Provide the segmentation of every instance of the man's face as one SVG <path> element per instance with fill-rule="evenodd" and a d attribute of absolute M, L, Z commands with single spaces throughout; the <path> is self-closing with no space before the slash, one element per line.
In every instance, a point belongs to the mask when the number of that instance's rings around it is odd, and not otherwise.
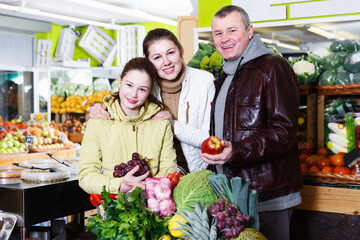
<path fill-rule="evenodd" d="M 229 14 L 225 17 L 214 17 L 212 21 L 212 32 L 215 44 L 217 50 L 226 60 L 231 61 L 235 60 L 240 57 L 243 52 L 248 44 L 253 35 L 253 26 L 251 25 L 246 29 L 244 25 L 243 21 L 239 12 L 235 11 Z"/>

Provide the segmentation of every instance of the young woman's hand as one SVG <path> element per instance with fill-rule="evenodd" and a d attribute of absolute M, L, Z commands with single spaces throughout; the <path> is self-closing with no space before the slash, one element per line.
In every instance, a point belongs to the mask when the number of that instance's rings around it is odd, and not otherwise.
<path fill-rule="evenodd" d="M 90 112 L 89 116 L 90 118 L 99 119 L 110 119 L 110 115 L 109 114 L 106 110 L 107 109 L 105 105 L 103 104 L 96 103 L 94 106 L 90 107 Z"/>
<path fill-rule="evenodd" d="M 152 118 L 154 120 L 169 120 L 172 126 L 173 126 L 173 118 L 169 111 L 163 110 L 155 114 Z"/>
<path fill-rule="evenodd" d="M 138 165 L 136 166 L 124 176 L 124 180 L 122 184 L 119 189 L 120 192 L 127 192 L 131 191 L 137 187 L 137 186 L 143 188 L 144 188 L 144 180 L 149 176 L 150 172 L 151 171 L 147 171 L 145 174 L 138 176 L 134 176 L 135 173 L 139 170 L 139 166 Z"/>

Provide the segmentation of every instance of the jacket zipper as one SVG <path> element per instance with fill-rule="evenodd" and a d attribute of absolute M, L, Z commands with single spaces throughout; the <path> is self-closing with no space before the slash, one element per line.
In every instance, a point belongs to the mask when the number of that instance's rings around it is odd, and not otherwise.
<path fill-rule="evenodd" d="M 130 118 L 132 119 L 132 129 L 134 133 L 135 131 L 135 127 L 134 118 Z"/>

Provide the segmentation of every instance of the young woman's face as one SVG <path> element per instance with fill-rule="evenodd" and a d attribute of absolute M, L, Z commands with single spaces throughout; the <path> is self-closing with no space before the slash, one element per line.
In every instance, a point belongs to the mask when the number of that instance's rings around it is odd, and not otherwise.
<path fill-rule="evenodd" d="M 149 76 L 146 72 L 138 70 L 130 70 L 121 80 L 120 76 L 118 80 L 119 90 L 120 105 L 127 116 L 134 117 L 138 116 L 140 108 L 145 102 L 147 98 L 151 92 L 151 80 Z"/>
<path fill-rule="evenodd" d="M 149 59 L 154 65 L 160 78 L 171 81 L 177 77 L 181 71 L 182 67 L 182 62 L 180 49 L 177 46 L 173 41 L 166 39 L 161 39 L 151 43 L 148 49 L 148 53 Z"/>

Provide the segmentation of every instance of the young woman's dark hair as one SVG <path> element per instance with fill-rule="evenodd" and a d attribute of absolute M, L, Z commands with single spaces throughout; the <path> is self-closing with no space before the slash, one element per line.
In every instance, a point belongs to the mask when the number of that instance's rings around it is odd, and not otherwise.
<path fill-rule="evenodd" d="M 181 57 L 183 57 L 183 48 L 179 41 L 174 34 L 170 31 L 166 29 L 162 28 L 157 28 L 148 32 L 146 36 L 143 41 L 143 52 L 145 57 L 148 58 L 148 49 L 152 42 L 155 41 L 165 39 L 167 39 L 173 42 L 179 48 Z"/>
<path fill-rule="evenodd" d="M 141 57 L 137 57 L 128 61 L 125 66 L 120 76 L 122 80 L 129 71 L 137 70 L 143 72 L 145 72 L 149 77 L 151 81 L 151 87 L 150 91 L 152 92 L 155 82 L 157 82 L 158 78 L 157 72 L 154 66 L 147 58 Z M 156 104 L 163 108 L 163 104 L 158 100 L 154 97 L 152 93 L 151 92 L 148 98 L 148 101 Z M 117 99 L 120 101 L 119 95 L 119 91 L 116 92 L 112 94 L 114 98 L 111 104 Z"/>

